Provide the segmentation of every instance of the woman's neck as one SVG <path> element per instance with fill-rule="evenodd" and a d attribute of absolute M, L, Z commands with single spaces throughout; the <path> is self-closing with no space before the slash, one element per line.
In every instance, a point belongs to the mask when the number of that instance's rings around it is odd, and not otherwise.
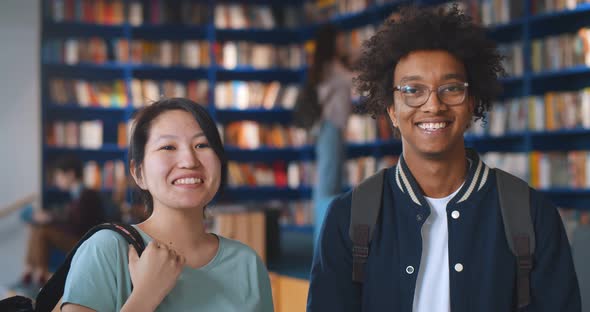
<path fill-rule="evenodd" d="M 151 237 L 158 241 L 166 244 L 178 250 L 188 250 L 196 248 L 207 239 L 207 234 L 203 222 L 202 210 L 184 211 L 180 209 L 172 209 L 170 208 L 160 209 L 156 206 L 150 217 L 138 226 Z"/>

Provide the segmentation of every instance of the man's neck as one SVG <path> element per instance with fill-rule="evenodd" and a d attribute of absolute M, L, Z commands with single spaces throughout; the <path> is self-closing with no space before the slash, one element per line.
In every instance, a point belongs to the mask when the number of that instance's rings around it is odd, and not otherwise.
<path fill-rule="evenodd" d="M 459 188 L 465 180 L 467 172 L 468 161 L 463 151 L 462 157 L 452 157 L 440 159 L 429 159 L 414 157 L 407 157 L 404 153 L 404 159 L 414 178 L 420 187 L 425 196 L 433 198 L 442 198 L 451 194 Z"/>

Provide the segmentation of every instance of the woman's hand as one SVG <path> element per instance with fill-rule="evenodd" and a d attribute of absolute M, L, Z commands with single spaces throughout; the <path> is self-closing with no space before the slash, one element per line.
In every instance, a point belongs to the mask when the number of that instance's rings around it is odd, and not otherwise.
<path fill-rule="evenodd" d="M 132 245 L 129 249 L 129 269 L 133 286 L 131 297 L 139 298 L 144 304 L 148 305 L 150 310 L 155 309 L 165 297 L 174 287 L 185 263 L 185 258 L 174 250 L 163 244 L 152 240 L 146 247 L 140 258 Z"/>

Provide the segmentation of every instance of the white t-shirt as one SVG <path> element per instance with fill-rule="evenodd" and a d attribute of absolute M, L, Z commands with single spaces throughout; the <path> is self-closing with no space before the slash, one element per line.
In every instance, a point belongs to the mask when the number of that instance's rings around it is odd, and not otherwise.
<path fill-rule="evenodd" d="M 446 207 L 448 203 L 458 192 L 462 186 L 445 198 L 433 198 L 425 197 L 432 211 L 422 227 L 422 252 L 420 268 L 418 274 L 413 304 L 413 312 L 450 312 L 450 306 L 449 261 L 448 250 L 448 228 Z"/>

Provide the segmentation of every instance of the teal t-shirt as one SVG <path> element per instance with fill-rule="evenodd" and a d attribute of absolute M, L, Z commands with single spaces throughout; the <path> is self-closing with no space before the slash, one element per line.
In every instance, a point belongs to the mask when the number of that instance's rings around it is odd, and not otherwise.
<path fill-rule="evenodd" d="M 207 265 L 197 269 L 185 267 L 173 289 L 161 303 L 155 311 L 198 311 L 225 312 L 238 311 L 242 312 L 253 311 L 273 311 L 272 295 L 268 272 L 257 254 L 249 247 L 242 243 L 219 236 L 219 246 L 217 254 Z M 62 302 L 78 304 L 102 312 L 120 310 L 131 293 L 131 281 L 128 266 L 128 244 L 125 239 L 115 232 L 102 229 L 81 245 L 74 257 L 66 282 Z M 152 238 L 136 227 L 147 244 Z"/>

